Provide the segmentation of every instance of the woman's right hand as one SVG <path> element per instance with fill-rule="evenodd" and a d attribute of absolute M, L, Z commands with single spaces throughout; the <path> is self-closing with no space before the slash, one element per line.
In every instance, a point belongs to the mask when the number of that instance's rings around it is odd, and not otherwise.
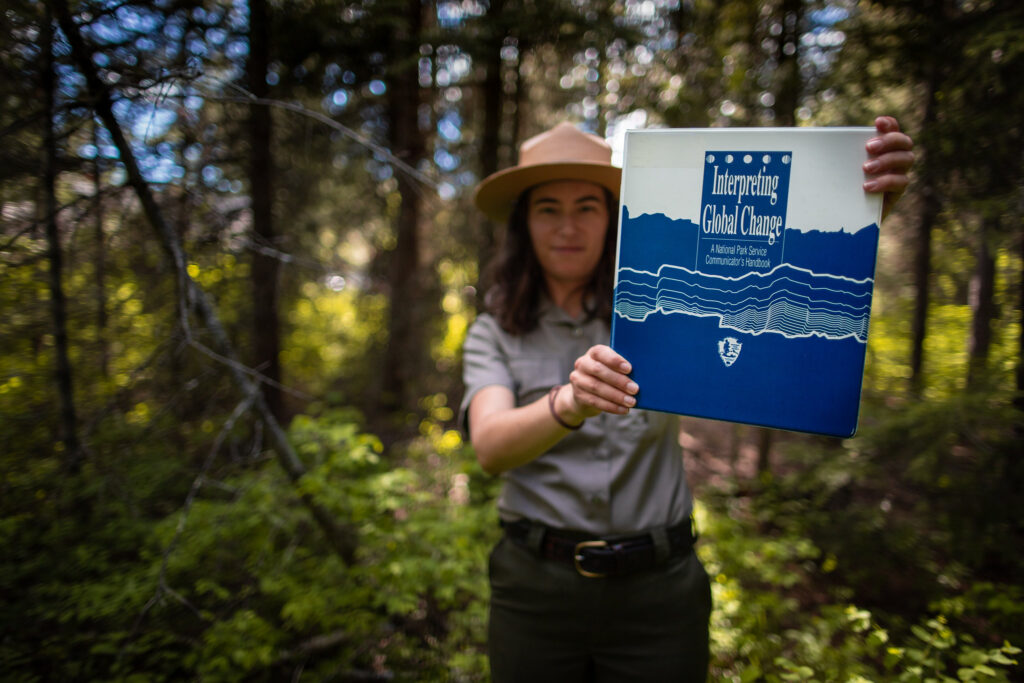
<path fill-rule="evenodd" d="M 635 395 L 640 387 L 628 376 L 632 369 L 628 361 L 606 345 L 595 345 L 575 361 L 575 366 L 569 377 L 572 391 L 560 391 L 556 403 L 556 408 L 563 419 L 573 424 L 603 412 L 626 414 L 636 403 Z"/>

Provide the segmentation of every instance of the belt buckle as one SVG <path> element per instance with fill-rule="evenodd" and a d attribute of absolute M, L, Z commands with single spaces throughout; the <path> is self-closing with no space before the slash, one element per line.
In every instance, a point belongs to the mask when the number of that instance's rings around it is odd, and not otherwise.
<path fill-rule="evenodd" d="M 593 572 L 584 569 L 580 562 L 584 559 L 583 551 L 588 548 L 604 548 L 608 547 L 607 541 L 601 540 L 590 540 L 580 542 L 576 544 L 573 557 L 575 568 L 580 575 L 589 578 L 603 578 L 607 576 L 605 573 Z"/>

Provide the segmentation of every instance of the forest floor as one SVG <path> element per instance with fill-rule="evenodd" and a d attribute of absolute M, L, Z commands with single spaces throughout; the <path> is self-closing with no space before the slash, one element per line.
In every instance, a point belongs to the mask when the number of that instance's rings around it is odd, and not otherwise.
<path fill-rule="evenodd" d="M 681 421 L 680 437 L 688 483 L 696 494 L 706 487 L 717 488 L 726 485 L 731 481 L 748 481 L 756 478 L 759 458 L 758 440 L 761 432 L 760 428 L 706 419 L 683 417 Z M 773 442 L 779 438 L 776 432 L 772 434 Z"/>
<path fill-rule="evenodd" d="M 767 466 L 762 468 L 777 476 L 787 469 L 785 459 L 779 456 L 786 445 L 795 441 L 816 437 L 780 430 L 769 429 L 748 425 L 685 416 L 680 419 L 680 437 L 688 483 L 698 498 L 704 490 L 726 488 L 744 490 L 757 485 L 761 449 L 766 445 L 769 454 Z"/>

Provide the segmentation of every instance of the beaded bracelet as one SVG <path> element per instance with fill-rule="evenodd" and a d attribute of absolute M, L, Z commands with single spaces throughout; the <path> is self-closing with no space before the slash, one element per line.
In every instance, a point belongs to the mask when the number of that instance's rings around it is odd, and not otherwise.
<path fill-rule="evenodd" d="M 548 403 L 550 412 L 555 421 L 564 428 L 571 430 L 579 430 L 583 425 L 582 421 L 579 425 L 572 425 L 563 420 L 557 413 L 555 409 L 555 401 L 560 388 L 564 385 L 555 385 L 550 391 L 548 395 Z"/>

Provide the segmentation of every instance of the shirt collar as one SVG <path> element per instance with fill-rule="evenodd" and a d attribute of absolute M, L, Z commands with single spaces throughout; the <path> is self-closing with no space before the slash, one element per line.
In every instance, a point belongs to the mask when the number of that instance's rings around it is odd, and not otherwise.
<path fill-rule="evenodd" d="M 574 318 L 561 308 L 553 303 L 546 293 L 542 295 L 539 307 L 539 321 L 557 324 L 577 326 L 582 325 L 588 322 L 588 315 L 584 310 L 578 318 Z"/>

